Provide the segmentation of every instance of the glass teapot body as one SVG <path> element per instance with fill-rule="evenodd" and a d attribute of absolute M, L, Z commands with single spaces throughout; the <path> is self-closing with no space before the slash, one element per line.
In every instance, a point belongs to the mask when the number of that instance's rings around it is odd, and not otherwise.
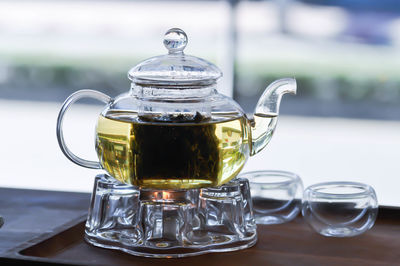
<path fill-rule="evenodd" d="M 181 89 L 172 93 L 168 88 L 161 94 L 162 89 L 137 86 L 133 86 L 130 93 L 118 97 L 108 105 L 99 117 L 96 130 L 96 150 L 102 167 L 112 176 L 122 182 L 144 187 L 163 189 L 180 189 L 215 186 L 224 184 L 239 173 L 250 154 L 249 135 L 249 121 L 240 107 L 231 99 L 217 93 L 213 86 L 197 89 L 202 91 L 193 92 L 193 89 Z M 181 97 L 171 97 L 175 93 L 179 93 Z M 157 95 L 152 94 L 150 90 L 157 90 Z"/>
<path fill-rule="evenodd" d="M 132 82 L 130 91 L 113 99 L 102 93 L 91 90 L 82 90 L 72 94 L 64 103 L 57 120 L 57 135 L 61 150 L 74 163 L 89 168 L 104 169 L 113 177 L 121 182 L 147 188 L 164 189 L 186 189 L 217 186 L 224 184 L 236 176 L 243 167 L 248 158 L 263 149 L 271 138 L 276 125 L 280 99 L 283 94 L 288 92 L 295 93 L 296 85 L 294 79 L 283 79 L 275 82 L 267 88 L 257 104 L 254 116 L 249 119 L 238 104 L 232 99 L 218 93 L 216 89 L 216 81 L 222 74 L 214 65 L 198 58 L 183 55 L 182 35 L 179 29 L 171 29 L 166 35 L 164 42 L 169 50 L 169 54 L 160 58 L 155 57 L 147 60 L 132 69 L 128 75 Z M 85 160 L 73 154 L 65 144 L 62 128 L 63 117 L 71 104 L 82 97 L 91 97 L 107 103 L 106 107 L 99 116 L 96 128 L 95 144 L 99 162 Z M 171 37 L 170 31 L 175 34 Z"/>

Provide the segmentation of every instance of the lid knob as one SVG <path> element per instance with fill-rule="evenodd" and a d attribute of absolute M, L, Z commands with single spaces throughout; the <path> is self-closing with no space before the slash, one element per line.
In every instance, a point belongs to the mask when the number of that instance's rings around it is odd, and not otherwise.
<path fill-rule="evenodd" d="M 165 33 L 163 42 L 165 46 L 168 50 L 169 54 L 182 53 L 187 44 L 188 40 L 186 33 L 182 30 L 178 28 L 172 28 Z"/>

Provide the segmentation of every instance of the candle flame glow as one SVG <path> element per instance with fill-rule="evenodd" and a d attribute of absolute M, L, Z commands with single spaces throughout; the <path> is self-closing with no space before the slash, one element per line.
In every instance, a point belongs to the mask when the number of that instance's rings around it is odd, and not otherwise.
<path fill-rule="evenodd" d="M 171 196 L 172 196 L 170 192 L 162 191 L 158 191 L 153 193 L 154 199 L 158 200 L 162 199 L 160 200 L 168 200 L 172 198 Z"/>

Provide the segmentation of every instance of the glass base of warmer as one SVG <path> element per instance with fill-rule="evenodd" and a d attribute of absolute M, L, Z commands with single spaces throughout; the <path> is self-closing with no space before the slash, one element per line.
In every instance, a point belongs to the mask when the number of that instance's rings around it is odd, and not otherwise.
<path fill-rule="evenodd" d="M 243 178 L 237 178 L 220 187 L 184 190 L 167 190 L 141 189 L 137 187 L 120 183 L 106 174 L 96 176 L 85 232 L 85 240 L 91 244 L 99 247 L 119 250 L 137 256 L 166 258 L 191 256 L 214 252 L 222 252 L 233 251 L 248 248 L 254 245 L 257 240 L 256 226 L 254 218 L 248 180 Z"/>

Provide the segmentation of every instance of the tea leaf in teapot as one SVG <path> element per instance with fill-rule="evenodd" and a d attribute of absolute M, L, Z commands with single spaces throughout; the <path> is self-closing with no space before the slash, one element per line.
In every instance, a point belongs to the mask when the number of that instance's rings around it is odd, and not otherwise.
<path fill-rule="evenodd" d="M 218 175 L 219 149 L 219 140 L 215 133 L 216 127 L 214 123 L 198 123 L 205 120 L 199 112 L 193 117 L 188 117 L 181 114 L 169 117 L 174 123 L 159 124 L 145 123 L 135 123 L 132 129 L 134 139 L 132 144 L 134 153 L 133 155 L 136 166 L 136 178 L 139 180 L 163 180 L 168 179 L 187 180 L 200 178 L 205 179 Z M 186 125 L 181 123 L 195 122 Z"/>

